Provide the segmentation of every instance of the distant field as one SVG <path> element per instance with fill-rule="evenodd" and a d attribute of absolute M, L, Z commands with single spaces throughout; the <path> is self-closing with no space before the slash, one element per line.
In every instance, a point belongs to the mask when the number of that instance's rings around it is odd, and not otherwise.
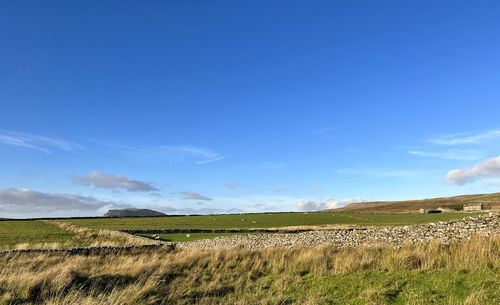
<path fill-rule="evenodd" d="M 264 228 L 296 226 L 343 225 L 364 227 L 369 226 L 384 226 L 407 225 L 440 221 L 477 215 L 469 213 L 431 214 L 357 214 L 335 213 L 268 213 L 264 214 L 186 216 L 172 217 L 126 218 L 62 219 L 57 221 L 95 230 L 104 229 L 116 230 L 165 229 L 231 229 Z M 30 248 L 55 246 L 55 242 L 63 247 L 83 246 L 93 241 L 86 238 L 80 238 L 70 230 L 65 230 L 38 220 L 27 220 L 25 221 L 0 221 L 0 249 L 7 249 L 17 247 L 21 244 Z M 166 241 L 186 241 L 228 235 L 223 233 L 192 233 L 190 238 L 186 238 L 185 234 L 167 234 L 161 235 Z"/>
<path fill-rule="evenodd" d="M 181 242 L 198 240 L 203 239 L 211 239 L 222 236 L 242 235 L 257 234 L 262 234 L 260 233 L 190 233 L 188 238 L 186 233 L 173 233 L 171 234 L 157 234 L 160 238 L 160 240 L 170 242 Z M 138 234 L 144 237 L 152 238 L 153 234 Z"/>
<path fill-rule="evenodd" d="M 68 245 L 75 246 L 81 245 L 81 242 L 75 238 L 75 234 L 61 229 L 55 226 L 46 224 L 41 221 L 0 221 L 0 249 L 8 249 L 21 244 L 46 246 L 51 243 L 56 243 L 62 246 Z"/>
<path fill-rule="evenodd" d="M 476 215 L 468 213 L 416 214 L 357 214 L 335 213 L 264 213 L 266 214 L 219 215 L 168 217 L 136 218 L 88 219 L 73 219 L 63 220 L 66 222 L 93 229 L 106 229 L 119 230 L 132 229 L 136 230 L 143 229 L 215 229 L 244 228 L 263 228 L 297 226 L 336 225 L 377 226 L 385 226 L 406 225 L 442 221 Z"/>

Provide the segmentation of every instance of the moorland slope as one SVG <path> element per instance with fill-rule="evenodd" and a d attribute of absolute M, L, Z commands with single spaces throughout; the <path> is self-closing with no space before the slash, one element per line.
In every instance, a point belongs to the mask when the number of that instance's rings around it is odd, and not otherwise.
<path fill-rule="evenodd" d="M 465 205 L 475 203 L 483 203 L 487 209 L 500 209 L 500 193 L 493 193 L 491 194 L 484 194 L 466 195 L 450 197 L 446 197 L 418 200 L 396 201 L 362 202 L 350 204 L 342 208 L 325 210 L 325 212 L 337 212 L 360 213 L 417 213 L 421 209 L 434 209 L 441 207 L 461 208 Z"/>

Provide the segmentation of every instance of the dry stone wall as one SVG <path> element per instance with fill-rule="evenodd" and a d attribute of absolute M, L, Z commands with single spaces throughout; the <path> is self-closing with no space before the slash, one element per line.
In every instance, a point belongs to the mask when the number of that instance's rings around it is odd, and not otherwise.
<path fill-rule="evenodd" d="M 218 248 L 241 247 L 252 249 L 258 249 L 274 247 L 280 247 L 291 248 L 301 246 L 311 246 L 330 245 L 338 247 L 353 247 L 361 245 L 382 244 L 398 247 L 408 243 L 413 243 L 437 241 L 447 244 L 453 241 L 460 241 L 477 235 L 488 236 L 500 234 L 500 216 L 491 214 L 474 217 L 468 217 L 461 219 L 420 225 L 374 228 L 358 230 L 354 229 L 325 230 L 321 231 L 312 231 L 295 234 L 271 234 L 249 235 L 236 235 L 176 244 L 176 248 L 192 250 Z"/>
<path fill-rule="evenodd" d="M 108 246 L 65 249 L 29 249 L 0 251 L 0 255 L 23 253 L 65 253 L 73 255 L 84 255 L 99 254 L 104 252 L 127 251 L 137 249 L 152 249 L 161 248 L 190 250 L 213 249 L 240 247 L 252 249 L 259 249 L 275 247 L 294 248 L 292 247 L 329 245 L 342 248 L 364 245 L 387 245 L 397 247 L 407 244 L 435 241 L 447 244 L 454 241 L 461 241 L 476 236 L 482 236 L 487 237 L 500 234 L 500 215 L 491 214 L 441 222 L 418 225 L 361 229 L 346 229 L 309 231 L 298 233 L 275 233 L 269 234 L 224 236 L 211 239 L 177 243 L 168 243 L 164 242 L 137 246 L 124 246 L 114 247 Z"/>
<path fill-rule="evenodd" d="M 176 247 L 174 246 L 176 245 L 170 244 L 163 243 L 165 244 L 153 244 L 137 246 L 108 246 L 86 247 L 77 248 L 61 249 L 16 249 L 0 251 L 0 256 L 9 254 L 30 253 L 64 253 L 72 255 L 86 255 L 99 254 L 109 252 L 125 251 L 147 249 L 154 249 L 166 247 L 172 250 Z"/>
<path fill-rule="evenodd" d="M 157 230 L 159 229 L 150 230 L 120 230 L 119 232 L 131 234 L 162 234 L 185 233 L 299 233 L 313 231 L 313 229 L 169 229 Z"/>

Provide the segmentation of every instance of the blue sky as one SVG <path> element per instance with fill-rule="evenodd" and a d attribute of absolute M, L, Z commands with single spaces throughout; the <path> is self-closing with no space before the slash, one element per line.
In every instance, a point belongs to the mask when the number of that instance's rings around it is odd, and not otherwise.
<path fill-rule="evenodd" d="M 305 210 L 339 206 L 355 201 L 415 199 L 473 193 L 486 193 L 500 191 L 500 52 L 500 3 L 496 1 L 252 1 L 80 1 L 2 1 L 0 11 L 0 217 L 100 215 L 110 207 L 147 207 L 170 213 L 214 213 Z"/>

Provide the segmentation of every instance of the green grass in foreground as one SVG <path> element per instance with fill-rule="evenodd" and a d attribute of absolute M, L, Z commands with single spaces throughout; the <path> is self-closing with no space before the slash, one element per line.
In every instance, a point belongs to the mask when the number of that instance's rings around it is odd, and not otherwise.
<path fill-rule="evenodd" d="M 114 230 L 137 229 L 187 229 L 191 228 L 208 229 L 247 228 L 262 228 L 296 226 L 325 225 L 331 224 L 336 225 L 379 226 L 384 226 L 407 225 L 450 220 L 467 216 L 475 216 L 479 213 L 452 213 L 430 214 L 357 214 L 335 213 L 265 213 L 261 214 L 251 214 L 215 215 L 168 217 L 140 218 L 119 218 L 87 219 L 73 219 L 63 220 L 66 222 L 93 229 L 110 229 Z"/>
<path fill-rule="evenodd" d="M 52 243 L 60 245 L 68 245 L 77 246 L 81 245 L 81 241 L 77 240 L 74 233 L 63 230 L 55 226 L 47 224 L 41 221 L 26 220 L 28 221 L 0 221 L 0 249 L 9 249 L 17 245 L 23 244 L 32 246 L 35 245 L 43 246 Z"/>
<path fill-rule="evenodd" d="M 299 275 L 290 279 L 285 288 L 282 299 L 292 303 L 305 299 L 309 296 L 317 296 L 317 304 L 452 304 L 500 304 L 500 274 L 489 270 L 466 270 L 455 272 L 451 272 L 447 270 L 419 271 L 413 270 L 405 270 L 401 271 L 371 271 L 324 276 Z M 268 278 L 264 277 L 255 284 L 260 287 L 277 282 L 272 277 Z M 256 290 L 256 297 L 263 290 Z"/>
<path fill-rule="evenodd" d="M 198 240 L 203 239 L 212 239 L 217 237 L 224 236 L 238 235 L 261 234 L 259 233 L 189 233 L 190 237 L 186 237 L 187 233 L 173 233 L 171 234 L 156 234 L 161 238 L 159 239 L 163 241 L 176 242 L 182 242 Z M 155 234 L 138 234 L 141 236 L 151 238 Z"/>

